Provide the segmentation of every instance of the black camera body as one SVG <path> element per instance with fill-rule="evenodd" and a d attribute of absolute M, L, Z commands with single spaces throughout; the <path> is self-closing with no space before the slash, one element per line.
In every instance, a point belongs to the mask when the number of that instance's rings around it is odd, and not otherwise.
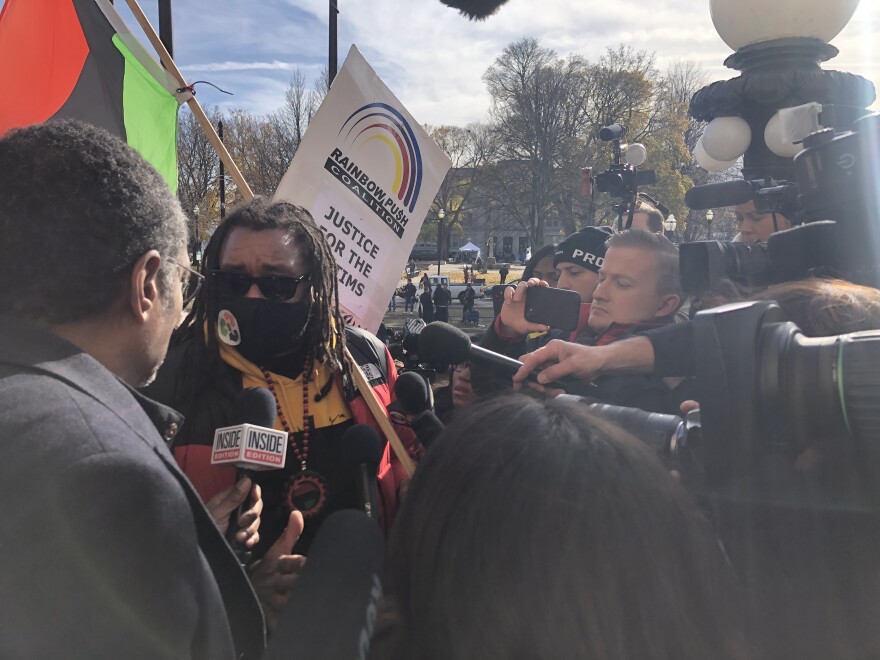
<path fill-rule="evenodd" d="M 608 169 L 593 176 L 593 186 L 600 192 L 629 201 L 635 200 L 639 186 L 648 185 L 656 183 L 656 176 L 653 170 L 639 170 L 632 165 L 623 162 L 624 151 L 620 141 L 626 134 L 626 128 L 619 124 L 611 124 L 600 129 L 597 136 L 603 141 L 612 142 L 614 152 L 613 161 Z"/>
<path fill-rule="evenodd" d="M 600 192 L 607 193 L 614 197 L 629 199 L 635 197 L 640 186 L 656 183 L 656 176 L 654 170 L 638 170 L 634 167 L 626 164 L 612 164 L 609 169 L 594 176 L 594 186 Z"/>
<path fill-rule="evenodd" d="M 681 244 L 679 251 L 682 293 L 697 296 L 713 290 L 721 279 L 729 279 L 743 286 L 752 287 L 802 279 L 815 276 L 830 277 L 845 277 L 848 269 L 844 251 L 839 244 L 840 233 L 838 224 L 832 221 L 817 221 L 774 233 L 766 243 L 749 244 L 720 241 L 701 241 Z"/>
<path fill-rule="evenodd" d="M 857 283 L 876 287 L 880 286 L 880 170 L 877 153 L 880 146 L 880 114 L 874 113 L 854 122 L 853 130 L 837 134 L 833 129 L 822 129 L 804 140 L 805 149 L 794 158 L 797 183 L 772 181 L 739 181 L 691 189 L 685 200 L 691 208 L 708 208 L 744 202 L 749 198 L 740 198 L 749 186 L 757 211 L 781 213 L 800 226 L 773 234 L 765 247 L 712 240 L 681 245 L 682 288 L 686 293 L 697 295 L 711 289 L 723 277 L 748 285 L 757 286 L 815 276 L 838 276 Z M 711 204 L 713 195 L 720 204 Z"/>

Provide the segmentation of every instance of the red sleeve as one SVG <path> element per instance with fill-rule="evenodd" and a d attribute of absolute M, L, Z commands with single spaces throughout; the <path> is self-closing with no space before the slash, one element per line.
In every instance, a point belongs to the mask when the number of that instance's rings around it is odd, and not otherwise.
<path fill-rule="evenodd" d="M 386 535 L 390 532 L 400 501 L 399 494 L 401 484 L 409 478 L 390 445 L 387 441 L 378 473 L 378 487 L 381 504 L 380 509 L 381 516 L 380 523 Z M 394 428 L 413 462 L 417 464 L 421 454 L 422 449 L 411 427 L 393 424 Z M 387 398 L 379 397 L 386 409 L 393 399 L 394 385 L 397 379 L 397 370 L 392 358 L 386 348 L 386 359 L 388 379 L 388 383 L 375 389 L 379 395 L 379 390 L 388 387 L 381 393 L 386 394 Z"/>
<path fill-rule="evenodd" d="M 192 483 L 201 498 L 205 502 L 219 492 L 233 485 L 236 479 L 236 471 L 234 466 L 224 465 L 211 465 L 211 459 L 212 445 L 185 445 L 174 448 L 173 453 L 178 464 Z"/>

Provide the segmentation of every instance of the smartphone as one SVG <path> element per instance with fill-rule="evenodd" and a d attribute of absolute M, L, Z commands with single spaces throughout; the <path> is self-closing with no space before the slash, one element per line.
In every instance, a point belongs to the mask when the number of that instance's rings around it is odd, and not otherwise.
<path fill-rule="evenodd" d="M 525 320 L 537 323 L 564 330 L 571 331 L 577 328 L 580 312 L 580 295 L 576 292 L 568 290 L 541 286 L 529 287 L 526 293 Z"/>

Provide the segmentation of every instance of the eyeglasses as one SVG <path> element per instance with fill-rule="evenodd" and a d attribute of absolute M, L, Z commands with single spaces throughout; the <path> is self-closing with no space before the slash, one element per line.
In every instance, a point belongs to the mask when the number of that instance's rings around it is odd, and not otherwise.
<path fill-rule="evenodd" d="M 180 263 L 173 258 L 169 258 L 170 262 L 175 264 L 181 271 L 181 289 L 184 307 L 188 305 L 196 296 L 205 278 L 195 270 L 190 267 Z"/>
<path fill-rule="evenodd" d="M 277 302 L 286 301 L 294 297 L 300 284 L 309 280 L 308 274 L 297 277 L 287 276 L 268 276 L 256 277 L 243 273 L 215 270 L 210 273 L 219 295 L 231 297 L 244 297 L 255 283 L 263 296 L 268 300 Z"/>

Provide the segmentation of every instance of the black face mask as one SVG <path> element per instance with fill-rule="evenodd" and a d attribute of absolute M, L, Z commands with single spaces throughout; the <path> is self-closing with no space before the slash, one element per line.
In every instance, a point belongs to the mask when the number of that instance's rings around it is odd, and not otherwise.
<path fill-rule="evenodd" d="M 306 328 L 311 318 L 311 303 L 306 301 L 290 303 L 243 297 L 227 298 L 223 297 L 216 300 L 218 312 L 217 330 L 218 340 L 232 346 L 246 359 L 260 366 L 269 367 L 280 358 L 301 354 L 303 337 Z"/>

